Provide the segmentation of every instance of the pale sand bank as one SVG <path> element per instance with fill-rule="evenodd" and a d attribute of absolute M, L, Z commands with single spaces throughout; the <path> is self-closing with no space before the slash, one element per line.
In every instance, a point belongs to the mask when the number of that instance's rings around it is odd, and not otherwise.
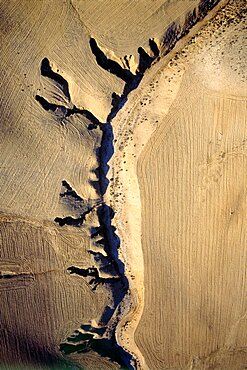
<path fill-rule="evenodd" d="M 192 111 L 195 116 L 193 123 L 194 140 L 191 149 L 198 139 L 199 149 L 192 155 L 199 159 L 199 152 L 205 150 L 198 137 L 206 137 L 201 128 L 198 132 L 194 128 L 206 113 L 202 108 L 207 109 L 208 113 L 207 122 L 203 126 L 208 127 L 214 111 L 223 112 L 237 131 L 234 114 L 239 114 L 242 120 L 244 119 L 245 100 L 245 76 L 243 68 L 243 58 L 241 46 L 242 24 L 234 26 L 230 20 L 236 10 L 231 3 L 224 9 L 185 46 L 166 67 L 161 67 L 162 61 L 152 68 L 156 70 L 156 74 L 151 70 L 141 83 L 139 92 L 132 93 L 126 106 L 114 122 L 116 140 L 116 154 L 111 164 L 114 187 L 119 189 L 114 199 L 110 197 L 116 211 L 116 221 L 123 248 L 123 258 L 127 265 L 129 276 L 133 275 L 133 294 L 136 287 L 142 302 L 144 292 L 141 288 L 143 281 L 143 260 L 140 239 L 142 233 L 145 278 L 144 285 L 146 291 L 144 311 L 136 336 L 136 343 L 133 334 L 142 313 L 143 305 L 139 303 L 134 309 L 134 321 L 127 323 L 127 327 L 121 329 L 123 338 L 127 337 L 126 348 L 132 348 L 134 353 L 141 354 L 135 344 L 137 343 L 144 355 L 147 365 L 142 357 L 142 366 L 153 368 L 186 366 L 193 351 L 189 348 L 184 356 L 180 346 L 177 351 L 184 362 L 169 362 L 165 340 L 172 342 L 172 339 L 164 339 L 167 328 L 172 320 L 161 315 L 167 303 L 162 301 L 156 308 L 163 291 L 164 282 L 172 278 L 167 272 L 164 278 L 164 266 L 168 262 L 164 254 L 164 242 L 159 235 L 165 236 L 166 223 L 176 224 L 176 218 L 172 221 L 171 214 L 164 216 L 162 203 L 166 192 L 164 185 L 168 180 L 171 187 L 175 186 L 174 181 L 176 168 L 179 157 L 170 164 L 172 173 L 163 175 L 164 160 L 159 164 L 159 155 L 154 152 L 156 147 L 154 143 L 155 137 L 159 140 L 161 155 L 165 155 L 166 141 L 169 137 L 169 129 L 165 130 L 165 123 L 168 118 L 182 112 L 181 125 L 191 121 Z M 183 197 L 174 209 L 168 193 L 164 208 L 170 202 L 170 212 L 175 212 L 174 217 L 183 213 L 190 209 L 186 203 L 188 192 L 185 188 Z M 138 174 L 141 185 L 143 212 L 144 219 L 141 232 L 141 212 L 138 185 L 136 177 L 136 159 L 145 144 L 157 127 L 159 127 L 145 149 L 138 163 Z M 224 104 L 217 103 L 220 99 L 240 102 L 235 106 L 233 114 Z M 181 149 L 184 166 L 177 170 L 183 174 L 184 170 L 190 178 L 193 165 L 186 170 L 185 157 Z M 189 264 L 184 270 L 193 275 L 193 270 L 188 267 L 193 265 L 191 253 L 187 252 Z M 168 309 L 171 315 L 178 309 L 179 305 L 176 300 Z M 235 49 L 232 53 L 228 53 L 229 45 L 234 43 Z M 159 336 L 160 347 L 151 339 Z M 188 244 L 193 238 L 187 230 Z M 183 280 L 180 271 L 174 275 Z M 178 186 L 183 183 L 183 178 L 177 180 Z M 215 268 L 215 277 L 222 273 Z M 212 227 L 213 233 L 217 233 L 215 223 Z M 181 315 L 181 328 L 185 324 Z M 235 23 L 240 22 L 235 13 Z M 213 104 L 208 101 L 212 95 Z M 179 294 L 179 285 L 175 294 Z M 202 341 L 203 349 L 207 345 Z M 207 227 L 202 224 L 202 231 Z M 150 154 L 153 161 L 148 160 Z M 195 104 L 190 110 L 190 104 Z M 188 136 L 187 129 L 185 138 L 193 135 Z M 201 356 L 199 351 L 195 356 Z M 208 298 L 205 292 L 204 299 Z M 226 352 L 225 359 L 229 358 Z M 184 142 L 180 147 L 185 147 Z M 169 158 L 174 157 L 169 153 Z M 178 197 L 179 191 L 174 196 Z"/>

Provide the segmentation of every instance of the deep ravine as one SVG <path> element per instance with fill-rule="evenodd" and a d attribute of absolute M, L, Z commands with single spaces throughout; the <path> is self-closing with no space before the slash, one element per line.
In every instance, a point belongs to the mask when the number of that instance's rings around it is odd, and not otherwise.
<path fill-rule="evenodd" d="M 198 8 L 187 14 L 185 23 L 182 27 L 173 22 L 165 32 L 162 42 L 158 44 L 153 38 L 149 40 L 150 52 L 145 51 L 142 47 L 138 47 L 139 61 L 135 73 L 126 68 L 115 61 L 108 59 L 94 38 L 90 38 L 89 42 L 93 53 L 99 66 L 124 81 L 125 85 L 121 96 L 112 92 L 112 106 L 105 123 L 101 123 L 90 111 L 76 107 L 71 101 L 68 82 L 61 76 L 53 71 L 47 58 L 42 59 L 40 71 L 42 75 L 59 85 L 64 97 L 62 105 L 51 103 L 40 95 L 36 95 L 35 99 L 44 109 L 56 115 L 58 124 L 64 125 L 71 115 L 81 115 L 89 121 L 88 130 L 101 130 L 102 137 L 100 146 L 97 153 L 98 161 L 98 192 L 99 198 L 96 202 L 88 204 L 87 200 L 81 198 L 64 178 L 62 185 L 65 189 L 59 196 L 64 200 L 78 208 L 80 215 L 76 218 L 69 216 L 62 218 L 56 217 L 54 221 L 61 227 L 67 226 L 81 227 L 86 224 L 88 215 L 92 212 L 96 212 L 99 225 L 91 228 L 91 237 L 97 251 L 90 251 L 97 267 L 91 266 L 84 268 L 73 266 L 68 266 L 68 273 L 75 274 L 88 281 L 94 291 L 100 284 L 108 287 L 112 295 L 112 306 L 106 306 L 96 327 L 84 322 L 79 328 L 75 328 L 74 332 L 60 344 L 60 350 L 65 356 L 75 352 L 86 353 L 93 350 L 101 356 L 105 357 L 118 364 L 121 369 L 138 369 L 138 359 L 129 353 L 118 344 L 116 334 L 117 326 L 123 315 L 122 303 L 126 296 L 131 300 L 131 293 L 129 287 L 129 282 L 126 274 L 124 262 L 120 259 L 118 251 L 121 246 L 121 242 L 113 225 L 114 211 L 105 201 L 105 194 L 109 185 L 109 180 L 107 176 L 109 169 L 108 163 L 114 154 L 114 136 L 112 121 L 127 102 L 129 93 L 138 87 L 146 70 L 150 68 L 152 64 L 170 51 L 179 39 L 183 37 L 196 22 L 204 17 L 211 8 L 217 4 L 219 0 L 201 1 Z M 101 275 L 107 273 L 108 277 Z"/>

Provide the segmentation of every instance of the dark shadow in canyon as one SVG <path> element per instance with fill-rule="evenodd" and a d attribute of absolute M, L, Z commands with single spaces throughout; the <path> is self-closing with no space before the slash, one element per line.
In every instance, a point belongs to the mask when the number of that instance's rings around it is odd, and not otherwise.
<path fill-rule="evenodd" d="M 150 54 L 141 47 L 138 48 L 139 62 L 135 74 L 128 69 L 124 68 L 117 62 L 108 58 L 105 52 L 98 46 L 97 41 L 93 38 L 88 42 L 99 66 L 124 81 L 125 84 L 121 95 L 112 92 L 112 106 L 105 123 L 99 122 L 92 112 L 75 107 L 71 108 L 50 103 L 43 97 L 36 95 L 36 99 L 45 110 L 54 112 L 61 111 L 65 118 L 75 114 L 81 114 L 88 119 L 90 123 L 88 129 L 100 129 L 102 133 L 101 145 L 96 154 L 99 162 L 98 175 L 100 202 L 95 208 L 98 218 L 99 226 L 91 228 L 91 237 L 96 239 L 94 245 L 100 251 L 90 251 L 93 257 L 97 267 L 80 268 L 76 266 L 70 266 L 67 271 L 72 274 L 76 274 L 88 280 L 94 291 L 100 285 L 106 285 L 112 293 L 112 304 L 107 305 L 98 323 L 99 328 L 95 328 L 88 324 L 82 324 L 81 328 L 85 328 L 83 333 L 77 331 L 60 345 L 60 349 L 65 355 L 73 352 L 84 353 L 93 351 L 116 362 L 124 369 L 134 369 L 136 365 L 136 360 L 116 343 L 116 330 L 121 311 L 121 305 L 129 289 L 129 283 L 125 273 L 125 266 L 119 257 L 118 252 L 120 241 L 112 222 L 114 215 L 113 209 L 104 203 L 104 196 L 109 184 L 107 176 L 109 169 L 108 164 L 114 153 L 114 136 L 111 121 L 123 107 L 127 101 L 129 93 L 138 87 L 146 71 L 160 56 L 161 47 L 163 55 L 169 53 L 173 48 L 178 40 L 186 34 L 192 26 L 208 12 L 218 1 L 214 0 L 201 0 L 199 7 L 186 15 L 185 23 L 182 27 L 174 22 L 169 25 L 164 34 L 161 46 L 157 44 L 154 39 L 149 39 Z M 70 99 L 68 85 L 51 70 L 49 61 L 46 57 L 42 62 L 41 71 L 43 75 L 52 79 L 62 86 L 65 96 Z M 55 221 L 61 226 L 69 225 L 76 227 L 81 227 L 85 220 L 85 216 L 93 209 L 82 212 L 77 219 L 70 216 L 63 218 L 56 217 Z M 75 197 L 80 202 L 79 198 L 75 196 L 74 191 L 67 182 L 62 184 L 68 189 L 61 196 Z M 111 319 L 115 320 L 113 329 L 110 336 L 106 337 L 104 331 Z M 105 255 L 101 254 L 103 248 Z"/>

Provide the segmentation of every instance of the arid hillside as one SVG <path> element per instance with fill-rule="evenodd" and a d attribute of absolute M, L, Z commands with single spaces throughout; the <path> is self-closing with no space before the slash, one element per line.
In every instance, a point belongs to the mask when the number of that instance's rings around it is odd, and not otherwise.
<path fill-rule="evenodd" d="M 144 270 L 145 298 L 144 311 L 135 338 L 150 369 L 244 369 L 247 363 L 246 340 L 246 311 L 247 307 L 246 274 L 246 239 L 247 225 L 246 221 L 247 125 L 246 117 L 247 109 L 246 32 L 246 18 L 239 14 L 232 1 L 214 20 L 203 28 L 194 39 L 195 47 L 185 47 L 170 64 L 175 74 L 183 69 L 183 75 L 177 95 L 167 114 L 160 115 L 158 127 L 145 147 L 138 161 L 137 170 L 140 186 L 142 206 L 142 244 L 144 256 Z M 165 81 L 170 79 L 170 89 L 174 89 L 173 80 L 164 70 L 157 79 L 160 90 Z"/>

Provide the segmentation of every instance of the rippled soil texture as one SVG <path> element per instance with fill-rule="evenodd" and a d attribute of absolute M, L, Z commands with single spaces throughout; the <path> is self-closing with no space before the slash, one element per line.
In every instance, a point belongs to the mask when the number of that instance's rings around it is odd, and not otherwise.
<path fill-rule="evenodd" d="M 244 1 L 234 2 L 219 10 L 228 0 L 154 0 L 150 1 L 94 0 L 0 0 L 1 59 L 0 198 L 0 293 L 1 307 L 0 340 L 0 369 L 78 369 L 97 370 L 136 369 L 242 369 L 246 358 L 244 334 L 246 315 L 245 290 L 245 225 L 246 195 L 245 187 L 246 157 L 246 86 L 244 36 Z"/>
<path fill-rule="evenodd" d="M 145 299 L 144 312 L 136 333 L 136 340 L 142 351 L 148 365 L 152 369 L 244 369 L 247 361 L 246 344 L 246 292 L 246 239 L 247 225 L 246 220 L 247 198 L 246 187 L 247 153 L 246 26 L 246 4 L 232 2 L 196 36 L 193 42 L 200 45 L 192 62 L 185 61 L 193 55 L 193 48 L 186 48 L 174 60 L 174 73 L 184 68 L 183 78 L 176 98 L 167 114 L 162 117 L 161 122 L 146 146 L 138 162 L 138 176 L 140 185 L 143 217 L 142 221 L 145 276 Z"/>

